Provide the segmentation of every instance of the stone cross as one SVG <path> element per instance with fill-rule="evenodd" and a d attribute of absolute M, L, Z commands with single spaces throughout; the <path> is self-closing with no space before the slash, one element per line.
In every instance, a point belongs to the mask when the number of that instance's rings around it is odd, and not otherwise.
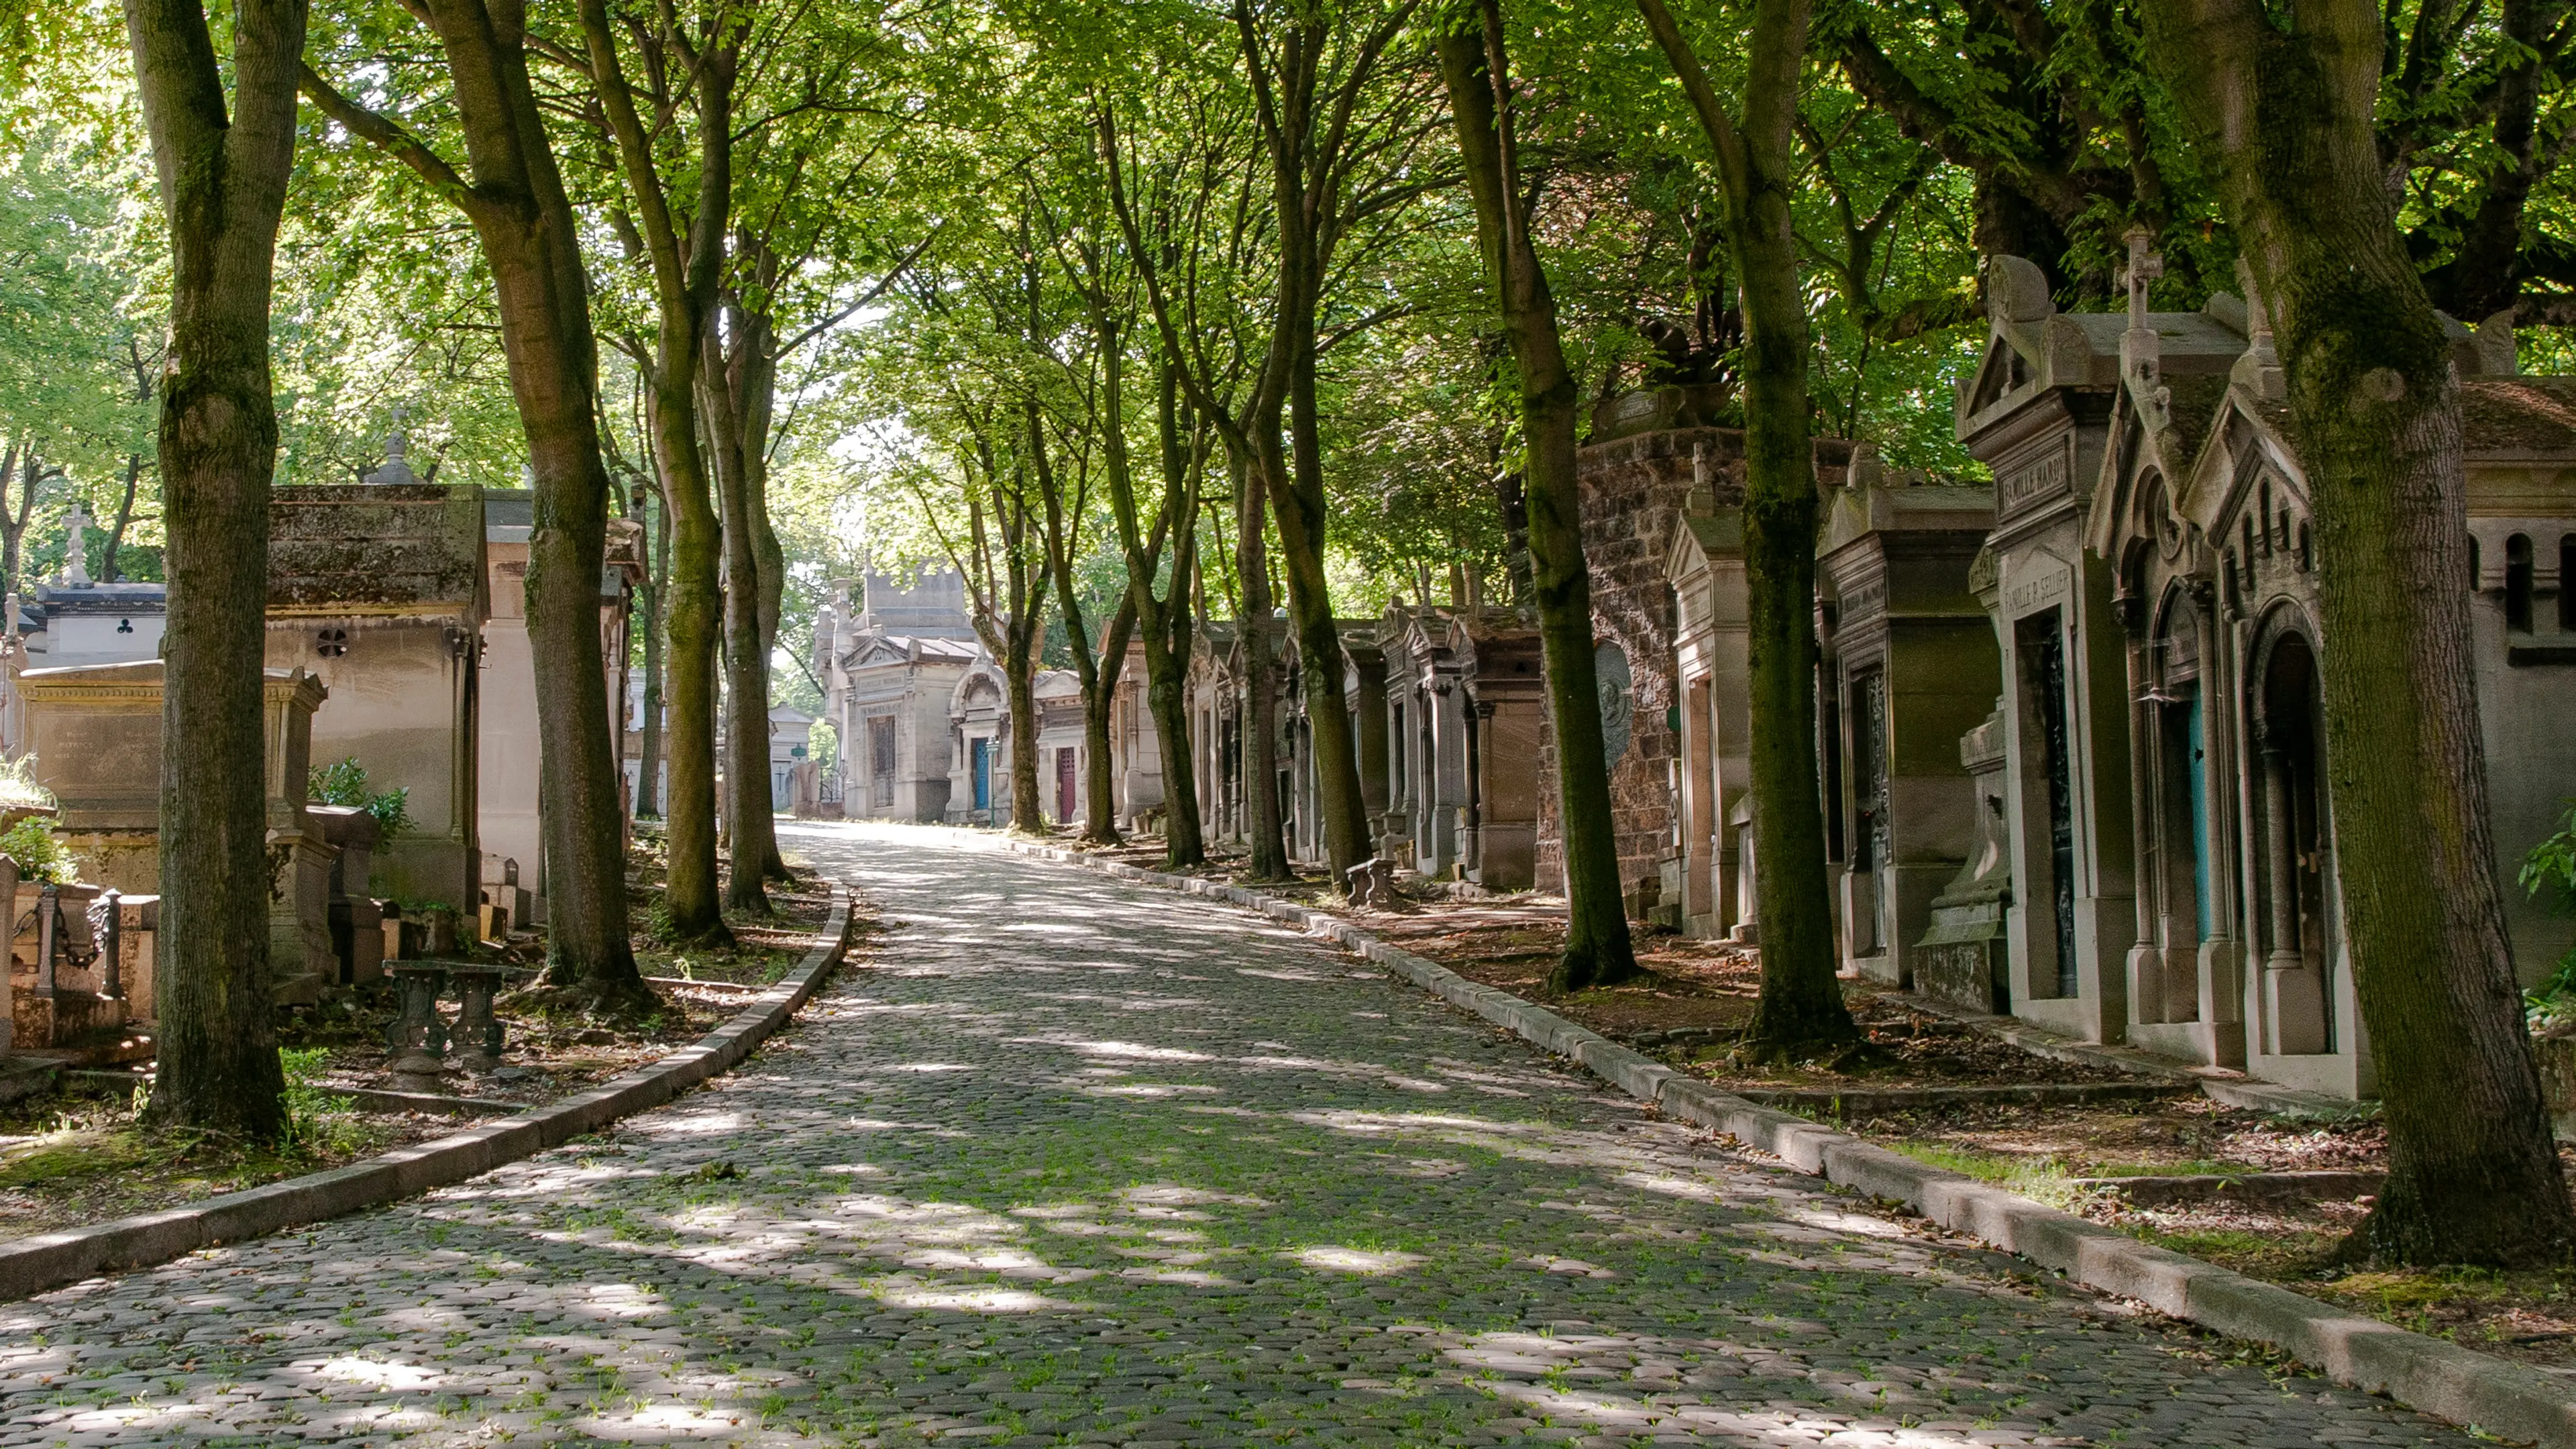
<path fill-rule="evenodd" d="M 82 503 L 75 502 L 65 521 L 67 533 L 67 548 L 64 578 L 69 585 L 76 587 L 90 586 L 92 582 L 87 569 L 85 531 L 95 521 L 87 515 Z"/>
<path fill-rule="evenodd" d="M 2125 235 L 2129 258 L 2124 280 L 2128 291 L 2129 327 L 2134 330 L 2144 330 L 2147 326 L 2149 284 L 2164 274 L 2165 268 L 2161 258 L 2148 251 L 2154 237 L 2144 226 L 2133 226 Z"/>

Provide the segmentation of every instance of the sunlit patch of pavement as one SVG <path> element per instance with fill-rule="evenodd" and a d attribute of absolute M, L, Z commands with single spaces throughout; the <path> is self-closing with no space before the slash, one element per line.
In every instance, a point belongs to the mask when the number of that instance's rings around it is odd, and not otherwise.
<path fill-rule="evenodd" d="M 1949 1449 L 1998 1444 L 2461 1445 L 2467 1437 L 2365 1397 L 2238 1363 L 2213 1346 L 1656 1119 L 1584 1075 L 1268 920 L 1002 853 L 990 837 L 894 828 L 788 826 L 788 846 L 861 887 L 894 923 L 774 1047 L 703 1092 L 590 1139 L 410 1203 L 0 1308 L 0 1443 L 1122 1445 L 1833 1444 Z"/>

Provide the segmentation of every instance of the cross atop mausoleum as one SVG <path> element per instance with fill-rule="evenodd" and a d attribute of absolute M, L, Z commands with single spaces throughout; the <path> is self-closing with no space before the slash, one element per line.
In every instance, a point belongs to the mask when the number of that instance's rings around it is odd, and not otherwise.
<path fill-rule="evenodd" d="M 2149 310 L 2148 291 L 2150 283 L 2164 275 L 2165 267 L 2161 257 L 2149 251 L 2154 235 L 2143 226 L 2133 226 L 2124 236 L 2128 249 L 2128 261 L 2123 280 L 2128 293 L 2129 326 L 2133 329 L 2146 329 Z"/>

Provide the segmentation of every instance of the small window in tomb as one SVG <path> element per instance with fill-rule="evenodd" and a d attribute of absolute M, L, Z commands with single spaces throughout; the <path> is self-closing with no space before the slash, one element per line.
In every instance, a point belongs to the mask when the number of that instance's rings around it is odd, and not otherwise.
<path fill-rule="evenodd" d="M 135 633 L 131 619 L 124 619 L 119 622 L 116 632 L 120 634 L 130 634 Z"/>
<path fill-rule="evenodd" d="M 2505 609 L 2507 630 L 2518 633 L 2530 633 L 2533 628 L 2534 575 L 2531 540 L 2525 535 L 2517 533 L 2508 538 L 2505 574 Z"/>
<path fill-rule="evenodd" d="M 2311 529 L 2307 522 L 2301 520 L 2296 527 L 2298 565 L 2302 572 L 2314 572 L 2314 564 Z"/>
<path fill-rule="evenodd" d="M 347 629 L 338 627 L 331 627 L 320 630 L 317 641 L 317 653 L 323 657 L 334 658 L 343 656 L 347 653 L 348 641 Z"/>

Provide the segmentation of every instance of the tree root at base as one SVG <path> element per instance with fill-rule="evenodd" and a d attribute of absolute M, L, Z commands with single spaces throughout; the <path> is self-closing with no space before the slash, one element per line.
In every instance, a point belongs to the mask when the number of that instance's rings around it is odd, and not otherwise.
<path fill-rule="evenodd" d="M 669 1004 L 640 979 L 559 981 L 543 976 L 506 996 L 500 1004 L 515 1012 L 552 1018 L 574 1018 L 606 1024 L 637 1025 L 671 1011 Z"/>

